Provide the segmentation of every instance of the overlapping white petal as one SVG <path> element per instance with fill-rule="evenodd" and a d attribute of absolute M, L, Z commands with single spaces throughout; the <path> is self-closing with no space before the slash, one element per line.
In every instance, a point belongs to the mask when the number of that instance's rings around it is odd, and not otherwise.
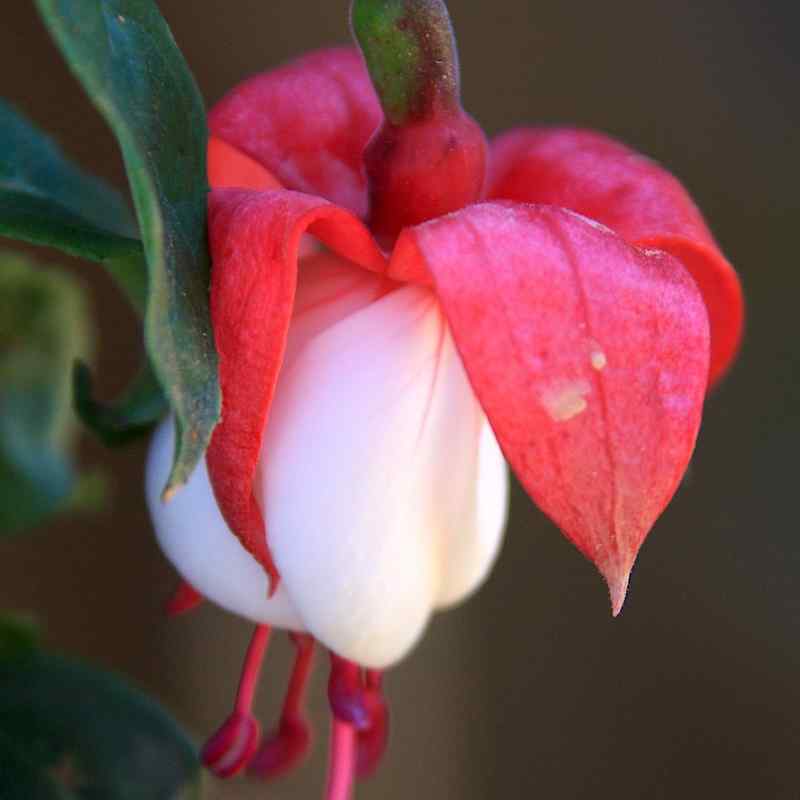
<path fill-rule="evenodd" d="M 287 351 L 264 440 L 255 490 L 265 514 L 271 551 L 284 581 L 274 599 L 266 600 L 266 578 L 224 526 L 202 472 L 168 507 L 150 501 L 161 545 L 189 581 L 219 604 L 253 619 L 293 626 L 299 622 L 331 650 L 366 666 L 383 668 L 400 659 L 416 642 L 433 610 L 459 601 L 480 583 L 497 555 L 507 509 L 507 474 L 504 460 L 471 389 L 435 298 L 426 288 L 397 287 L 325 254 L 304 264 Z M 169 464 L 162 432 L 154 444 L 147 489 L 153 499 Z M 225 535 L 224 576 L 217 568 L 216 550 Z M 210 551 L 203 559 L 193 549 L 199 538 Z M 200 537 L 192 530 L 205 525 L 215 530 Z M 232 558 L 236 547 L 243 560 Z"/>
<path fill-rule="evenodd" d="M 294 630 L 304 630 L 303 624 L 291 606 L 284 586 L 280 586 L 272 598 L 268 597 L 269 584 L 264 570 L 244 549 L 229 529 L 221 515 L 212 492 L 204 460 L 198 465 L 187 484 L 167 503 L 161 502 L 160 495 L 170 471 L 174 447 L 174 423 L 170 418 L 160 426 L 151 443 L 146 472 L 146 495 L 159 545 L 182 577 L 209 599 L 224 608 L 252 620 Z"/>

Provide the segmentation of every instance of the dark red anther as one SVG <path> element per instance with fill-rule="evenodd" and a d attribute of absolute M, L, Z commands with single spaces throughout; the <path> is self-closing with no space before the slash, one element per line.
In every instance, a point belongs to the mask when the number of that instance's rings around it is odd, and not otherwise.
<path fill-rule="evenodd" d="M 252 775 L 265 780 L 276 778 L 286 774 L 299 765 L 308 753 L 311 742 L 311 733 L 303 712 L 306 689 L 311 672 L 314 642 L 310 636 L 303 634 L 289 633 L 296 648 L 296 654 L 291 676 L 278 727 L 266 739 L 248 765 L 248 770 Z"/>
<path fill-rule="evenodd" d="M 366 670 L 351 662 L 331 654 L 331 671 L 329 683 L 329 701 L 335 719 L 352 725 L 356 732 L 356 777 L 368 777 L 376 770 L 386 749 L 389 731 L 389 716 L 387 704 L 382 689 L 383 672 L 376 670 Z"/>
<path fill-rule="evenodd" d="M 331 653 L 331 669 L 328 687 L 328 694 L 331 710 L 335 718 L 352 725 L 358 730 L 365 730 L 369 728 L 372 720 L 373 710 L 373 696 L 365 690 L 362 679 L 362 670 L 358 665 Z"/>
<path fill-rule="evenodd" d="M 201 752 L 201 759 L 204 765 L 219 778 L 227 778 L 238 774 L 249 762 L 258 747 L 260 735 L 260 726 L 250 713 L 234 711 L 217 731 L 208 739 Z"/>
<path fill-rule="evenodd" d="M 311 733 L 307 722 L 302 716 L 282 715 L 278 727 L 264 741 L 258 751 L 250 760 L 247 766 L 249 775 L 264 780 L 272 780 L 283 776 L 294 770 L 302 762 L 309 752 L 311 741 Z"/>
<path fill-rule="evenodd" d="M 190 612 L 196 608 L 203 602 L 204 598 L 192 585 L 185 581 L 181 581 L 177 589 L 168 603 L 166 609 L 167 615 L 171 617 L 180 615 Z"/>
<path fill-rule="evenodd" d="M 215 734 L 211 736 L 203 748 L 201 758 L 206 767 L 221 778 L 231 777 L 241 771 L 252 758 L 258 747 L 260 736 L 260 726 L 252 715 L 251 711 L 262 663 L 269 642 L 270 626 L 258 625 L 255 630 L 246 654 L 236 698 L 234 710 Z"/>

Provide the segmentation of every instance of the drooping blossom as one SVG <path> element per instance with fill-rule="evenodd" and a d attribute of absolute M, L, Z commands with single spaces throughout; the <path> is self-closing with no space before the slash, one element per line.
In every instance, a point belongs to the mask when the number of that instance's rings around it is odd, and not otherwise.
<path fill-rule="evenodd" d="M 435 610 L 457 603 L 478 587 L 498 554 L 507 512 L 507 462 L 532 499 L 600 570 L 609 585 L 613 614 L 619 613 L 638 549 L 685 473 L 694 446 L 706 391 L 725 371 L 736 352 L 742 321 L 740 284 L 685 190 L 665 169 L 601 134 L 567 128 L 517 129 L 487 144 L 479 126 L 461 110 L 454 41 L 442 0 L 354 0 L 351 19 L 364 57 L 351 48 L 321 51 L 247 81 L 230 92 L 211 112 L 209 227 L 213 263 L 211 306 L 224 406 L 204 466 L 167 506 L 157 501 L 173 448 L 171 422 L 156 433 L 148 468 L 148 494 L 160 544 L 186 581 L 175 605 L 180 611 L 203 596 L 257 623 L 233 713 L 204 749 L 205 762 L 223 777 L 246 767 L 265 777 L 281 774 L 302 759 L 310 738 L 301 707 L 315 639 L 332 653 L 329 692 L 334 719 L 328 798 L 347 798 L 354 769 L 364 775 L 375 767 L 385 746 L 388 720 L 380 673 L 408 653 Z M 271 626 L 292 631 L 297 654 L 280 724 L 259 748 L 260 729 L 249 710 Z"/>

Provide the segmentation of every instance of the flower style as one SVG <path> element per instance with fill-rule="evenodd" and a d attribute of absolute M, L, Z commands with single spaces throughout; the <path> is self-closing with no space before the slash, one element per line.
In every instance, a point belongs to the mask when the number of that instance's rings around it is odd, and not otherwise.
<path fill-rule="evenodd" d="M 328 798 L 347 798 L 353 769 L 364 775 L 375 767 L 385 745 L 388 721 L 379 672 L 402 658 L 418 639 L 433 611 L 457 603 L 482 583 L 499 549 L 507 512 L 507 461 L 530 496 L 607 579 L 614 615 L 620 611 L 637 551 L 683 476 L 693 450 L 706 391 L 725 371 L 735 355 L 742 325 L 742 300 L 738 281 L 682 185 L 661 167 L 602 135 L 577 129 L 518 129 L 487 143 L 478 125 L 461 110 L 453 36 L 442 0 L 354 0 L 352 25 L 364 55 L 350 49 L 325 50 L 244 82 L 211 111 L 209 226 L 213 264 L 211 307 L 223 396 L 223 414 L 202 468 L 167 506 L 157 501 L 173 448 L 170 422 L 155 435 L 148 468 L 148 495 L 160 544 L 187 582 L 175 607 L 188 608 L 202 595 L 257 623 L 233 714 L 203 751 L 207 764 L 223 776 L 245 767 L 265 777 L 282 773 L 301 760 L 309 742 L 301 705 L 315 639 L 333 654 L 329 693 L 335 720 Z M 298 651 L 281 723 L 261 747 L 250 705 L 271 625 L 291 630 Z"/>

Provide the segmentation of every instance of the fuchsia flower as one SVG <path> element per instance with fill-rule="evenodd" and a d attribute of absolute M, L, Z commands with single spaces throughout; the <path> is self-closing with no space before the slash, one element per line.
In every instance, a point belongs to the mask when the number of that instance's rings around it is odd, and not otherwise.
<path fill-rule="evenodd" d="M 206 762 L 222 776 L 246 766 L 264 777 L 281 773 L 300 760 L 310 740 L 301 709 L 314 638 L 332 653 L 330 696 L 335 719 L 328 798 L 348 797 L 351 774 L 374 769 L 385 744 L 388 721 L 379 672 L 402 658 L 421 634 L 433 611 L 460 601 L 481 583 L 498 552 L 507 510 L 506 459 L 531 498 L 599 569 L 609 584 L 613 614 L 619 613 L 638 548 L 681 481 L 693 450 L 705 394 L 735 356 L 743 318 L 740 284 L 683 187 L 661 167 L 600 134 L 571 129 L 518 129 L 487 145 L 481 130 L 460 108 L 454 41 L 441 0 L 354 0 L 352 21 L 367 65 L 353 49 L 325 50 L 244 82 L 211 112 L 209 227 L 213 264 L 211 303 L 223 395 L 223 415 L 207 454 L 207 465 L 168 506 L 156 502 L 172 451 L 170 423 L 154 439 L 148 471 L 148 492 L 159 541 L 187 582 L 177 605 L 188 606 L 201 594 L 257 623 L 234 713 L 205 748 Z M 262 747 L 250 707 L 270 625 L 293 630 L 298 654 L 281 722 Z"/>

